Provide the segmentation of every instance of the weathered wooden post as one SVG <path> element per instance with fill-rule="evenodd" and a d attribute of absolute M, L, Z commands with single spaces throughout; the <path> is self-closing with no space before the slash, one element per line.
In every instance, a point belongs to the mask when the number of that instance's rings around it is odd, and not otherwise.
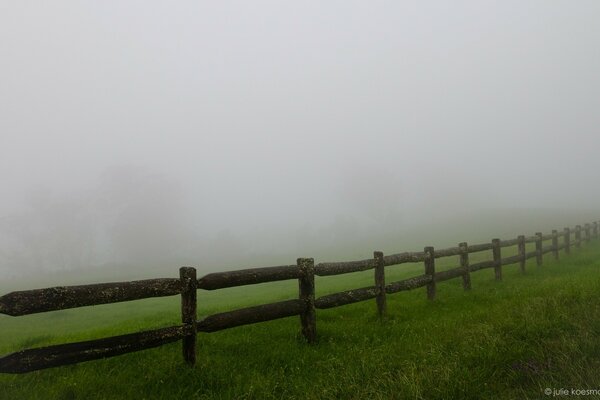
<path fill-rule="evenodd" d="M 379 251 L 374 251 L 375 267 L 375 285 L 377 294 L 376 299 L 378 314 L 380 318 L 384 316 L 386 312 L 386 303 L 385 280 L 385 269 L 383 252 Z"/>
<path fill-rule="evenodd" d="M 430 283 L 426 286 L 427 294 L 427 298 L 430 300 L 434 300 L 436 293 L 435 270 L 435 266 L 434 247 L 428 246 L 424 248 L 426 258 L 424 262 L 425 274 L 430 275 L 432 279 Z"/>
<path fill-rule="evenodd" d="M 581 227 L 580 225 L 576 225 L 575 234 L 575 238 L 576 244 L 574 245 L 578 248 L 582 247 L 581 246 Z"/>
<path fill-rule="evenodd" d="M 191 327 L 191 333 L 182 338 L 182 345 L 183 357 L 186 363 L 190 365 L 194 365 L 196 361 L 196 342 L 197 330 L 196 325 L 197 303 L 197 288 L 196 269 L 192 267 L 180 267 L 181 291 L 181 305 L 182 323 Z"/>
<path fill-rule="evenodd" d="M 556 230 L 552 230 L 552 241 L 553 253 L 555 260 L 559 260 L 558 235 L 558 231 Z"/>
<path fill-rule="evenodd" d="M 520 257 L 520 268 L 521 272 L 525 273 L 526 253 L 525 236 L 523 235 L 519 235 L 517 239 L 518 241 L 517 245 L 518 249 L 518 254 Z"/>
<path fill-rule="evenodd" d="M 463 273 L 462 277 L 463 283 L 463 290 L 471 290 L 471 282 L 469 264 L 469 259 L 468 246 L 466 242 L 459 243 L 460 255 L 460 265 L 463 269 Z"/>
<path fill-rule="evenodd" d="M 497 238 L 492 240 L 492 249 L 494 264 L 495 278 L 498 282 L 502 280 L 502 275 L 501 254 L 500 239 Z"/>
<path fill-rule="evenodd" d="M 591 240 L 590 231 L 590 225 L 591 224 L 587 223 L 585 225 L 585 238 L 586 242 L 589 242 Z"/>
<path fill-rule="evenodd" d="M 301 327 L 302 335 L 304 336 L 308 343 L 314 343 L 316 340 L 316 324 L 314 270 L 314 258 L 297 258 L 297 264 L 300 270 L 299 287 L 299 299 L 305 302 L 305 309 L 300 315 Z"/>
<path fill-rule="evenodd" d="M 571 228 L 567 227 L 565 228 L 564 229 L 564 238 L 565 250 L 565 254 L 568 255 L 570 254 L 570 229 Z"/>
<path fill-rule="evenodd" d="M 543 262 L 542 244 L 543 244 L 542 238 L 543 234 L 540 232 L 536 232 L 535 236 L 537 237 L 535 242 L 536 250 L 536 260 L 537 266 L 541 266 Z"/>
<path fill-rule="evenodd" d="M 593 237 L 596 238 L 598 237 L 598 223 L 599 222 L 595 221 L 593 223 Z"/>

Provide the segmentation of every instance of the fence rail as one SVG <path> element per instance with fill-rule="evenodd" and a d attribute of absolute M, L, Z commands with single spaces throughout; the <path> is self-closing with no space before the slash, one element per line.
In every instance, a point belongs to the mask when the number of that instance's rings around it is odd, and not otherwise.
<path fill-rule="evenodd" d="M 372 259 L 342 262 L 314 263 L 313 258 L 299 258 L 296 265 L 258 268 L 212 273 L 196 280 L 196 269 L 189 267 L 180 267 L 180 279 L 169 278 L 58 287 L 11 292 L 0 297 L 0 314 L 16 316 L 80 307 L 128 301 L 154 297 L 181 295 L 182 324 L 174 326 L 93 340 L 22 350 L 0 357 L 0 373 L 20 373 L 105 358 L 142 350 L 181 340 L 184 359 L 189 365 L 196 362 L 196 340 L 198 332 L 214 332 L 234 327 L 300 315 L 301 333 L 310 344 L 316 340 L 316 309 L 327 309 L 376 298 L 377 312 L 382 317 L 386 311 L 386 295 L 425 287 L 428 300 L 436 298 L 436 283 L 461 277 L 464 290 L 471 290 L 470 273 L 493 267 L 495 280 L 502 281 L 502 266 L 519 263 L 520 270 L 524 272 L 526 259 L 536 258 L 536 264 L 541 267 L 544 254 L 551 253 L 557 260 L 562 249 L 569 255 L 572 248 L 599 237 L 598 222 L 545 234 L 539 233 L 506 240 L 494 239 L 490 242 L 470 245 L 464 242 L 455 247 L 436 250 L 432 247 L 425 247 L 423 252 L 409 252 L 387 255 L 377 251 Z M 219 313 L 197 320 L 197 290 L 216 290 L 230 287 L 294 279 L 299 281 L 299 298 Z M 326 295 L 315 299 L 315 276 L 329 276 L 369 270 L 374 269 L 374 285 Z M 425 274 L 385 284 L 385 267 L 407 263 L 423 263 Z M 459 256 L 459 266 L 442 271 L 435 271 L 435 259 Z M 492 250 L 492 259 L 470 264 L 468 254 Z M 503 258 L 501 249 L 517 245 L 517 254 Z M 526 244 L 535 243 L 535 250 L 526 252 Z M 543 244 L 551 240 L 552 244 Z"/>

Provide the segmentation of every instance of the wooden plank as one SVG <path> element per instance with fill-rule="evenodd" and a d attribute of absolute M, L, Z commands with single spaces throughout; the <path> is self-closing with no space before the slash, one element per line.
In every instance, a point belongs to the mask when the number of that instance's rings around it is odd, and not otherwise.
<path fill-rule="evenodd" d="M 305 301 L 297 299 L 290 300 L 267 304 L 240 309 L 208 316 L 197 322 L 197 328 L 198 332 L 214 332 L 239 326 L 263 322 L 287 317 L 299 315 L 305 312 L 307 306 Z"/>
<path fill-rule="evenodd" d="M 493 260 L 489 260 L 487 261 L 486 261 L 470 264 L 469 268 L 471 272 L 474 272 L 482 269 L 491 268 L 495 268 L 497 263 Z"/>
<path fill-rule="evenodd" d="M 514 255 L 516 256 L 507 257 L 502 259 L 501 262 L 502 265 L 507 265 L 511 264 L 516 263 L 522 260 L 524 258 L 520 255 Z"/>
<path fill-rule="evenodd" d="M 502 273 L 501 250 L 501 243 L 500 239 L 493 239 L 492 241 L 493 263 L 495 275 L 495 281 L 502 281 Z"/>
<path fill-rule="evenodd" d="M 344 262 L 336 262 L 320 263 L 316 265 L 315 270 L 315 274 L 319 276 L 325 276 L 343 274 L 354 272 L 364 271 L 375 268 L 375 263 L 373 259 L 369 259 L 365 260 L 354 261 Z"/>
<path fill-rule="evenodd" d="M 427 286 L 427 298 L 430 300 L 434 300 L 436 293 L 435 270 L 435 260 L 434 256 L 435 252 L 434 247 L 428 246 L 424 248 L 424 252 L 429 255 L 429 258 L 424 261 L 425 274 L 431 276 L 431 282 Z"/>
<path fill-rule="evenodd" d="M 182 350 L 184 361 L 190 365 L 194 365 L 196 361 L 196 329 L 197 295 L 197 280 L 195 268 L 189 267 L 180 267 L 180 273 L 181 285 L 182 289 L 181 294 L 181 318 L 184 325 L 190 326 L 191 333 L 183 338 L 182 343 Z"/>
<path fill-rule="evenodd" d="M 314 343 L 316 340 L 316 322 L 315 299 L 315 275 L 314 258 L 298 258 L 297 263 L 298 267 L 301 272 L 301 276 L 298 280 L 299 286 L 299 300 L 304 303 L 304 308 L 300 315 L 301 329 L 302 334 L 308 343 Z"/>
<path fill-rule="evenodd" d="M 19 351 L 0 358 L 0 373 L 21 373 L 104 358 L 110 357 L 151 348 L 174 342 L 192 333 L 190 325 L 184 326 L 175 326 L 94 340 L 65 344 L 56 345 Z"/>
<path fill-rule="evenodd" d="M 377 294 L 377 288 L 374 286 L 349 290 L 341 292 L 323 296 L 315 300 L 315 304 L 316 308 L 323 309 L 331 308 L 354 303 L 371 299 L 376 298 Z"/>
<path fill-rule="evenodd" d="M 469 245 L 468 250 L 469 253 L 480 252 L 480 251 L 491 250 L 492 248 L 492 244 L 490 243 L 483 243 L 481 244 Z"/>
<path fill-rule="evenodd" d="M 575 230 L 575 242 L 574 240 L 575 247 L 580 248 L 581 246 L 581 225 L 576 225 Z"/>
<path fill-rule="evenodd" d="M 565 254 L 569 255 L 570 253 L 570 228 L 566 227 L 565 229 L 564 227 L 564 238 Z"/>
<path fill-rule="evenodd" d="M 434 278 L 435 282 L 440 282 L 452 279 L 459 277 L 464 276 L 464 267 L 460 266 L 460 267 L 453 268 L 448 270 L 441 271 L 437 271 Z"/>
<path fill-rule="evenodd" d="M 553 238 L 553 234 L 551 233 L 547 234 L 543 234 L 541 235 L 542 241 L 551 240 Z"/>
<path fill-rule="evenodd" d="M 459 244 L 460 254 L 460 263 L 462 270 L 463 290 L 471 290 L 471 281 L 469 265 L 469 260 L 468 245 L 465 241 Z"/>
<path fill-rule="evenodd" d="M 538 240 L 538 236 L 537 235 L 533 235 L 533 236 L 524 237 L 525 244 L 526 243 L 534 243 Z"/>
<path fill-rule="evenodd" d="M 427 253 L 421 252 L 403 252 L 405 253 L 391 254 L 393 255 L 384 256 L 384 262 L 385 266 L 395 265 L 404 263 L 421 262 L 425 261 L 428 257 Z"/>
<path fill-rule="evenodd" d="M 537 257 L 537 252 L 535 249 L 534 251 L 528 252 L 525 255 L 524 259 L 526 260 L 532 258 Z"/>
<path fill-rule="evenodd" d="M 388 294 L 415 289 L 424 286 L 428 285 L 432 280 L 431 275 L 422 275 L 417 277 L 409 278 L 404 280 L 393 282 L 387 285 L 386 286 L 386 291 Z"/>
<path fill-rule="evenodd" d="M 448 248 L 439 250 L 435 250 L 434 255 L 435 258 L 438 258 L 452 256 L 456 256 L 460 254 L 460 248 L 458 247 L 450 247 L 452 248 Z"/>
<path fill-rule="evenodd" d="M 376 290 L 377 292 L 376 300 L 378 315 L 381 319 L 385 315 L 387 306 L 386 303 L 385 280 L 385 266 L 383 256 L 384 258 L 383 252 L 379 251 L 374 251 L 374 257 L 376 264 L 374 277 Z"/>
<path fill-rule="evenodd" d="M 500 247 L 505 248 L 503 247 L 508 247 L 513 246 L 518 244 L 518 238 L 514 239 L 512 239 L 500 241 Z"/>
<path fill-rule="evenodd" d="M 284 266 L 279 266 L 259 268 L 253 268 L 240 270 L 212 273 L 198 279 L 197 287 L 200 289 L 211 290 L 269 282 L 293 279 L 298 279 L 300 275 L 300 271 L 296 265 L 288 265 Z"/>
<path fill-rule="evenodd" d="M 552 252 L 554 252 L 555 249 L 553 245 L 542 246 L 541 252 L 542 254 L 546 254 Z"/>
<path fill-rule="evenodd" d="M 105 283 L 75 286 L 65 286 L 12 292 L 0 297 L 0 313 L 15 316 L 88 306 L 128 301 L 154 297 L 170 296 L 179 294 L 181 290 L 180 279 L 150 279 L 137 281 Z"/>

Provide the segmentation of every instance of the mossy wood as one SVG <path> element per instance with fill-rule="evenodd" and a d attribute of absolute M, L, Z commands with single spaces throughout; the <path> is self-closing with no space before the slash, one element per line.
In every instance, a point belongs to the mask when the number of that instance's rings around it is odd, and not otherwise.
<path fill-rule="evenodd" d="M 15 316 L 88 306 L 128 301 L 154 297 L 172 296 L 180 294 L 181 288 L 181 283 L 179 279 L 149 279 L 135 281 L 93 284 L 76 286 L 65 286 L 12 292 L 0 297 L 0 313 Z"/>

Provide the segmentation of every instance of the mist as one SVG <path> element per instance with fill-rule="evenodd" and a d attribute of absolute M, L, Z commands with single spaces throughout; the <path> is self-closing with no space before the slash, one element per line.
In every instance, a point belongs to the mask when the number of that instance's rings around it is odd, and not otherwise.
<path fill-rule="evenodd" d="M 294 263 L 297 257 L 337 260 L 371 256 L 374 249 L 395 252 L 554 228 L 598 219 L 600 120 L 600 3 L 595 1 L 413 2 L 179 2 L 29 2 L 3 2 L 0 17 L 0 271 L 4 280 L 75 270 L 80 281 L 127 277 L 173 276 L 182 264 L 208 271 Z"/>

